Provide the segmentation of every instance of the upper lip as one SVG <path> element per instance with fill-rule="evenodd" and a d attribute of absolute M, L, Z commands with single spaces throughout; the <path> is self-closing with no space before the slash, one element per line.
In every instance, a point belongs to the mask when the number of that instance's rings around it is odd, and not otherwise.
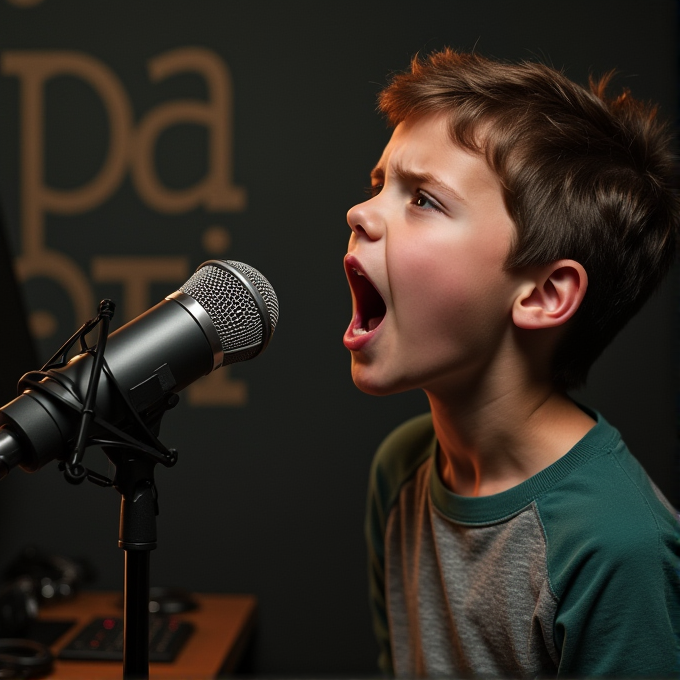
<path fill-rule="evenodd" d="M 364 269 L 361 264 L 355 256 L 351 254 L 347 254 L 344 259 L 344 263 L 345 269 L 348 275 L 353 271 L 361 273 L 361 275 L 365 276 L 368 278 L 366 274 Z"/>
<path fill-rule="evenodd" d="M 345 268 L 348 279 L 351 286 L 353 281 L 352 276 L 357 274 L 362 277 L 363 277 L 378 291 L 377 287 L 362 265 L 354 255 L 350 254 L 345 256 L 344 263 Z"/>

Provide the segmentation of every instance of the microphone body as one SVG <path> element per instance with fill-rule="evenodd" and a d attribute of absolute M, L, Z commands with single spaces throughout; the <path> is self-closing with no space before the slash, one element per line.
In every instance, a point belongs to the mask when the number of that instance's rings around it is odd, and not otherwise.
<path fill-rule="evenodd" d="M 278 302 L 269 282 L 256 270 L 234 261 L 210 261 L 201 266 L 185 285 L 152 308 L 110 335 L 106 344 L 104 369 L 97 387 L 95 413 L 102 419 L 124 430 L 129 418 L 127 410 L 119 406 L 121 392 L 140 417 L 169 396 L 177 393 L 199 378 L 222 365 L 252 358 L 263 351 L 272 335 L 278 318 Z M 72 358 L 65 366 L 46 371 L 38 389 L 28 389 L 0 410 L 0 480 L 17 464 L 28 472 L 36 471 L 52 460 L 65 458 L 72 452 L 94 359 L 89 351 Z"/>

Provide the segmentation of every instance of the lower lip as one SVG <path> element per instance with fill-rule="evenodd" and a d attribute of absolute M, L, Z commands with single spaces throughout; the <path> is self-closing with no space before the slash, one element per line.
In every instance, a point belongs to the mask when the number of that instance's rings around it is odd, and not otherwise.
<path fill-rule="evenodd" d="M 355 320 L 353 319 L 343 337 L 343 342 L 346 348 L 351 351 L 357 351 L 363 349 L 375 336 L 381 327 L 382 323 L 371 331 L 359 334 L 354 334 L 353 330 L 355 326 Z"/>

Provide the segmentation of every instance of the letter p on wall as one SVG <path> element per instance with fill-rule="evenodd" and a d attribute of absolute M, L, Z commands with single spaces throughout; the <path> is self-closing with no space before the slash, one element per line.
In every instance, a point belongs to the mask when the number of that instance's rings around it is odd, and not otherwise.
<path fill-rule="evenodd" d="M 129 166 L 137 194 L 148 206 L 162 213 L 182 213 L 200 206 L 210 212 L 234 212 L 244 210 L 247 202 L 245 188 L 233 186 L 233 97 L 230 71 L 220 57 L 210 50 L 192 47 L 177 49 L 151 59 L 148 65 L 151 81 L 157 82 L 178 73 L 195 72 L 202 76 L 207 86 L 208 101 L 183 100 L 164 103 L 148 112 L 135 129 L 130 101 L 120 80 L 108 66 L 85 53 L 66 51 L 7 51 L 2 54 L 0 65 L 3 74 L 17 77 L 20 81 L 22 220 L 22 250 L 26 254 L 44 246 L 44 213 L 74 214 L 88 211 L 104 203 L 116 190 Z M 109 139 L 107 156 L 97 174 L 78 189 L 57 190 L 44 184 L 45 138 L 45 89 L 47 81 L 60 76 L 76 77 L 89 84 L 101 99 L 109 118 Z M 167 128 L 186 123 L 204 125 L 208 131 L 208 170 L 204 178 L 193 186 L 180 189 L 168 189 L 159 180 L 154 164 L 155 146 L 160 133 Z"/>

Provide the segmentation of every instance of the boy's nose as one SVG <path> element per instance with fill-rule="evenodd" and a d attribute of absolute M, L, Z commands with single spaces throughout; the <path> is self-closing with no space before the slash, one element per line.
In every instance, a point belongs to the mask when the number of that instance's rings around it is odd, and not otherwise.
<path fill-rule="evenodd" d="M 365 235 L 372 240 L 376 240 L 380 238 L 383 232 L 382 222 L 380 217 L 370 205 L 373 199 L 361 203 L 354 206 L 347 212 L 347 221 L 354 234 L 360 237 Z"/>

